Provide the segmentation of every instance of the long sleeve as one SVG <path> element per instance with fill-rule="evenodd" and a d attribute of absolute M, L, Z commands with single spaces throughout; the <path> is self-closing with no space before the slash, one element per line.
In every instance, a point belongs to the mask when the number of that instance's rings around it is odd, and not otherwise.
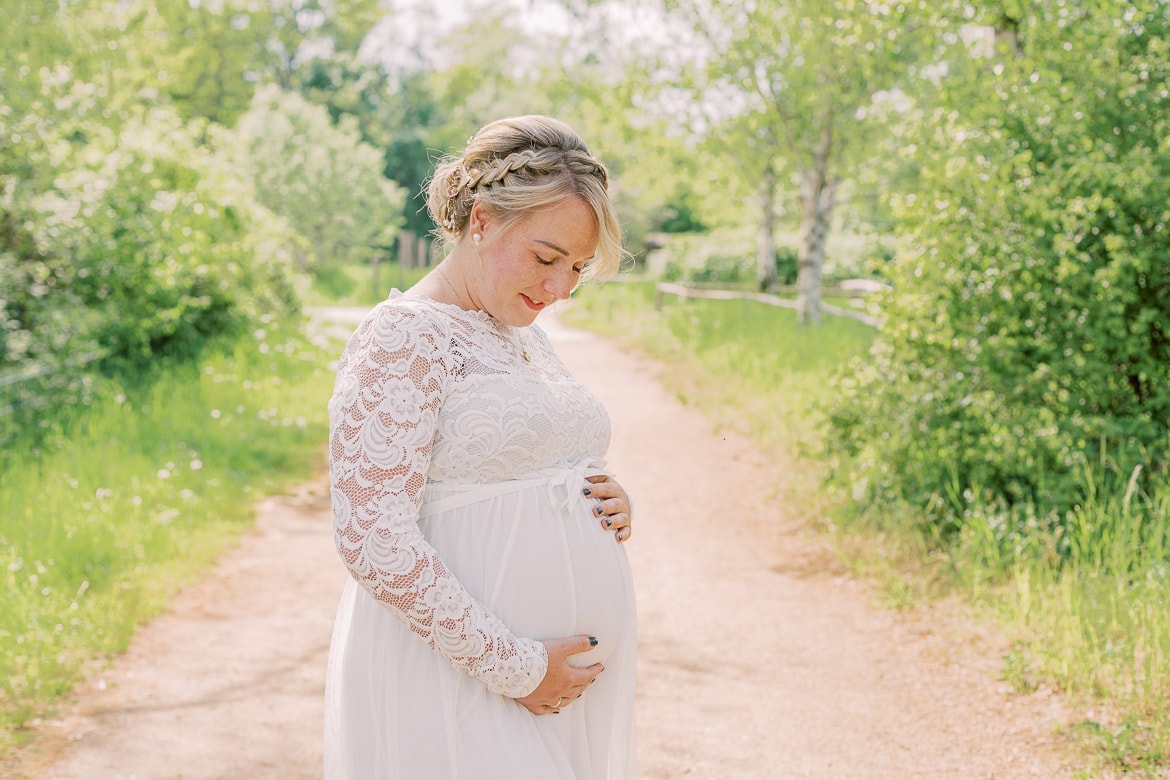
<path fill-rule="evenodd" d="M 384 305 L 362 325 L 347 347 L 339 365 L 334 393 L 329 405 L 331 490 L 336 548 L 352 576 L 372 596 L 391 610 L 407 627 L 451 663 L 484 682 L 492 692 L 515 698 L 525 696 L 537 687 L 547 670 L 547 654 L 541 642 L 514 636 L 507 626 L 465 590 L 421 533 L 417 520 L 438 416 L 451 375 L 450 334 L 435 319 L 401 307 Z"/>

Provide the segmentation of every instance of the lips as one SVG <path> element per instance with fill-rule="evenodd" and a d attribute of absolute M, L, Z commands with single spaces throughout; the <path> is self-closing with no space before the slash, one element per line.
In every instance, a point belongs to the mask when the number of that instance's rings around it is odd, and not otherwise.
<path fill-rule="evenodd" d="M 525 294 L 521 293 L 521 296 L 529 308 L 535 311 L 540 311 L 548 304 L 536 301 Z"/>

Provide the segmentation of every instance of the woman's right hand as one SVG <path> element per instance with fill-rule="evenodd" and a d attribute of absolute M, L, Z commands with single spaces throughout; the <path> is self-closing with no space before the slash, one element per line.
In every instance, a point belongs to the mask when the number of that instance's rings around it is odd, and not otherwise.
<path fill-rule="evenodd" d="M 585 690 L 604 669 L 601 663 L 581 668 L 570 665 L 568 661 L 569 656 L 588 651 L 598 643 L 596 637 L 582 636 L 542 641 L 547 651 L 548 661 L 546 674 L 535 690 L 517 701 L 535 715 L 556 713 L 583 694 Z"/>

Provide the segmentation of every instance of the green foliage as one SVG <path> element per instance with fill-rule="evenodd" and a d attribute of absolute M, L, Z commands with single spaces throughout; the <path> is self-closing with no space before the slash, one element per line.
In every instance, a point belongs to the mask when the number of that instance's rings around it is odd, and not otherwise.
<path fill-rule="evenodd" d="M 314 275 L 311 288 L 303 299 L 307 306 L 330 305 L 370 306 L 384 300 L 392 289 L 407 290 L 428 273 L 430 269 L 424 268 L 400 269 L 397 263 L 382 263 L 376 266 L 368 263 L 353 263 L 344 265 L 333 265 Z"/>
<path fill-rule="evenodd" d="M 341 64 L 352 61 L 364 37 L 381 15 L 378 0 L 297 0 L 293 2 L 256 3 L 251 0 L 223 0 L 196 2 L 169 2 L 157 0 L 71 0 L 59 14 L 70 27 L 75 50 L 90 42 L 95 66 L 82 71 L 83 78 L 100 82 L 109 92 L 128 90 L 138 100 L 157 101 L 171 106 L 186 119 L 203 118 L 231 127 L 248 108 L 257 84 L 276 83 L 289 87 L 308 78 L 322 63 Z"/>
<path fill-rule="evenodd" d="M 706 71 L 693 85 L 700 103 L 718 107 L 708 145 L 734 169 L 763 206 L 758 222 L 771 232 L 773 197 L 791 202 L 790 213 L 799 217 L 806 289 L 820 289 L 826 236 L 830 233 L 837 189 L 842 181 L 865 179 L 868 187 L 889 176 L 887 156 L 879 151 L 904 120 L 904 105 L 917 88 L 919 63 L 932 61 L 933 14 L 926 2 L 892 4 L 846 0 L 765 0 L 747 4 L 733 0 L 672 0 L 667 7 L 681 9 L 709 46 Z M 819 321 L 819 296 L 799 296 L 802 322 Z"/>
<path fill-rule="evenodd" d="M 86 355 L 102 354 L 101 369 L 139 376 L 162 361 L 192 360 L 210 343 L 248 331 L 263 318 L 295 311 L 295 298 L 288 270 L 294 246 L 288 226 L 255 202 L 218 145 L 209 142 L 215 128 L 203 120 L 184 121 L 167 105 L 142 69 L 154 54 L 155 33 L 165 21 L 148 3 L 105 4 L 82 0 L 49 8 L 42 4 L 20 1 L 14 10 L 24 27 L 18 31 L 6 27 L 0 62 L 0 313 L 0 373 L 55 370 Z M 73 387 L 76 370 L 62 384 Z"/>
<path fill-rule="evenodd" d="M 741 284 L 749 282 L 754 279 L 754 259 L 744 255 L 711 254 L 700 265 L 690 266 L 673 257 L 668 263 L 662 276 L 665 281 L 683 281 L 701 283 Z"/>
<path fill-rule="evenodd" d="M 668 261 L 662 277 L 666 281 L 683 281 L 699 283 L 755 286 L 757 277 L 756 258 L 748 254 L 724 254 L 716 252 L 706 255 L 698 265 L 686 260 L 675 253 Z M 797 277 L 797 250 L 783 245 L 775 247 L 774 254 L 778 283 L 782 285 L 793 285 Z"/>
<path fill-rule="evenodd" d="M 379 150 L 363 142 L 355 119 L 344 115 L 336 126 L 324 107 L 312 105 L 303 98 L 273 86 L 259 89 L 248 112 L 241 117 L 236 131 L 242 156 L 239 161 L 243 174 L 252 178 L 257 198 L 272 211 L 286 218 L 307 241 L 314 258 L 313 266 L 368 259 L 377 248 L 391 245 L 395 237 L 404 199 L 402 190 L 383 176 L 384 158 Z"/>
<path fill-rule="evenodd" d="M 446 107 L 439 104 L 425 73 L 406 73 L 398 76 L 398 84 L 378 111 L 371 111 L 362 126 L 375 125 L 389 136 L 382 144 L 385 160 L 384 175 L 398 184 L 406 195 L 402 209 L 402 228 L 421 236 L 429 233 L 435 228 L 425 207 L 425 186 L 433 169 L 433 158 L 438 155 L 437 148 L 429 140 L 446 118 Z"/>
<path fill-rule="evenodd" d="M 1022 689 L 1046 680 L 1073 694 L 1104 702 L 1111 716 L 1084 724 L 1085 739 L 1113 769 L 1160 777 L 1170 759 L 1170 706 L 1164 681 L 1170 676 L 1170 618 L 1166 586 L 1170 379 L 1170 279 L 1168 111 L 1168 9 L 1129 3 L 1087 3 L 1072 7 L 1054 0 L 1019 8 L 982 8 L 1001 29 L 996 56 L 950 51 L 937 109 L 923 113 L 921 130 L 904 138 L 904 160 L 918 171 L 916 188 L 893 199 L 900 247 L 885 271 L 895 288 L 881 303 L 887 325 L 869 355 L 841 375 L 835 388 L 826 448 L 854 495 L 853 515 L 926 541 L 931 553 L 949 562 L 957 580 L 1001 611 L 1014 642 L 1004 676 Z"/>
<path fill-rule="evenodd" d="M 822 397 L 830 376 L 838 366 L 864 351 L 873 341 L 876 331 L 853 320 L 833 317 L 813 332 L 797 326 L 794 311 L 747 300 L 680 300 L 667 295 L 660 311 L 654 310 L 655 290 L 653 282 L 627 282 L 588 287 L 574 294 L 574 305 L 565 314 L 567 321 L 614 337 L 682 370 L 682 375 L 671 373 L 668 380 L 677 391 L 701 400 L 715 416 L 759 439 L 765 447 L 785 451 L 787 457 L 797 445 L 812 444 L 817 436 L 815 399 Z"/>
<path fill-rule="evenodd" d="M 889 270 L 895 290 L 882 305 L 888 323 L 879 345 L 839 383 L 832 428 L 835 446 L 854 456 L 855 478 L 867 480 L 873 498 L 903 498 L 926 509 L 925 520 L 944 533 L 960 528 L 972 507 L 1029 507 L 1009 517 L 1047 527 L 1068 523 L 1067 513 L 1083 502 L 1085 468 L 1103 466 L 1108 479 L 1124 485 L 1141 463 L 1141 482 L 1166 471 L 1170 412 L 1170 228 L 1170 156 L 1164 144 L 1170 113 L 1164 87 L 1169 73 L 1166 9 L 1147 15 L 1131 7 L 1132 25 L 1118 25 L 1113 16 L 1085 8 L 1074 20 L 1059 2 L 1040 3 L 1025 25 L 1026 53 L 994 63 L 976 60 L 954 77 L 974 83 L 930 117 L 914 153 L 922 173 L 922 189 L 899 199 L 900 252 Z"/>
<path fill-rule="evenodd" d="M 1061 528 L 1047 531 L 992 512 L 970 512 L 949 557 L 960 580 L 983 598 L 989 593 L 1013 640 L 1013 652 L 1005 658 L 1004 676 L 1018 688 L 1032 689 L 1041 679 L 1057 685 L 1076 701 L 1093 700 L 1106 703 L 1099 715 L 1074 727 L 1073 736 L 1086 744 L 1106 765 L 1140 776 L 1159 777 L 1170 762 L 1170 696 L 1164 683 L 1170 676 L 1170 599 L 1167 561 L 1170 557 L 1170 485 L 1164 478 L 1151 482 L 1148 492 L 1138 491 L 1136 478 L 1127 487 L 1104 493 L 1091 474 L 1085 475 L 1086 497 Z"/>
<path fill-rule="evenodd" d="M 310 475 L 326 435 L 325 403 L 332 386 L 327 366 L 333 351 L 275 330 L 261 333 L 199 367 L 170 368 L 150 389 L 123 388 L 115 381 L 103 381 L 79 424 L 59 440 L 4 464 L 0 472 L 0 680 L 0 752 L 11 746 L 21 724 L 51 712 L 79 677 L 84 661 L 124 650 L 136 625 L 158 613 L 172 594 L 216 558 L 227 543 L 251 525 L 254 500 Z"/>
<path fill-rule="evenodd" d="M 774 252 L 777 281 L 779 285 L 791 285 L 797 282 L 799 258 L 797 250 L 789 246 L 782 245 L 776 247 Z"/>
<path fill-rule="evenodd" d="M 656 232 L 675 233 L 703 232 L 707 227 L 697 213 L 697 207 L 693 203 L 694 198 L 691 193 L 682 191 L 672 194 L 652 217 L 649 229 Z"/>
<path fill-rule="evenodd" d="M 913 69 L 928 43 L 929 19 L 925 2 L 892 5 L 842 0 L 771 0 L 750 4 L 721 0 L 710 4 L 711 12 L 703 13 L 703 4 L 677 1 L 702 26 L 717 20 L 718 27 L 708 34 L 726 49 L 711 61 L 709 78 L 741 93 L 746 110 L 731 123 L 735 141 L 754 153 L 758 172 L 768 165 L 791 168 L 795 173 L 814 166 L 818 157 L 832 154 L 834 176 L 846 165 L 865 163 L 867 150 L 880 136 L 871 129 L 891 117 L 891 107 L 874 97 L 912 80 Z M 833 148 L 822 149 L 827 137 Z"/>
<path fill-rule="evenodd" d="M 101 108 L 75 83 L 61 86 L 54 110 L 0 118 L 0 135 L 21 140 L 7 152 L 20 162 L 0 171 L 9 195 L 0 207 L 6 229 L 0 235 L 0 309 L 5 345 L 0 370 L 66 352 L 102 350 L 108 366 L 136 373 L 156 359 L 190 360 L 211 340 L 237 334 L 262 315 L 294 311 L 296 302 L 285 274 L 280 247 L 265 226 L 268 214 L 240 194 L 228 166 L 195 141 L 202 128 L 186 125 L 163 108 L 123 117 L 119 128 L 108 127 L 96 116 Z"/>

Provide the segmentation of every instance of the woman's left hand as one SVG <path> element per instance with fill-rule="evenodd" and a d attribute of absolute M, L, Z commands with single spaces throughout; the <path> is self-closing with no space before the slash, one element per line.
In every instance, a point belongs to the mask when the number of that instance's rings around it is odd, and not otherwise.
<path fill-rule="evenodd" d="M 598 499 L 593 511 L 604 529 L 613 531 L 617 542 L 622 543 L 629 539 L 632 533 L 632 507 L 629 495 L 619 482 L 607 475 L 598 475 L 585 478 L 588 483 L 583 490 L 584 495 Z"/>

